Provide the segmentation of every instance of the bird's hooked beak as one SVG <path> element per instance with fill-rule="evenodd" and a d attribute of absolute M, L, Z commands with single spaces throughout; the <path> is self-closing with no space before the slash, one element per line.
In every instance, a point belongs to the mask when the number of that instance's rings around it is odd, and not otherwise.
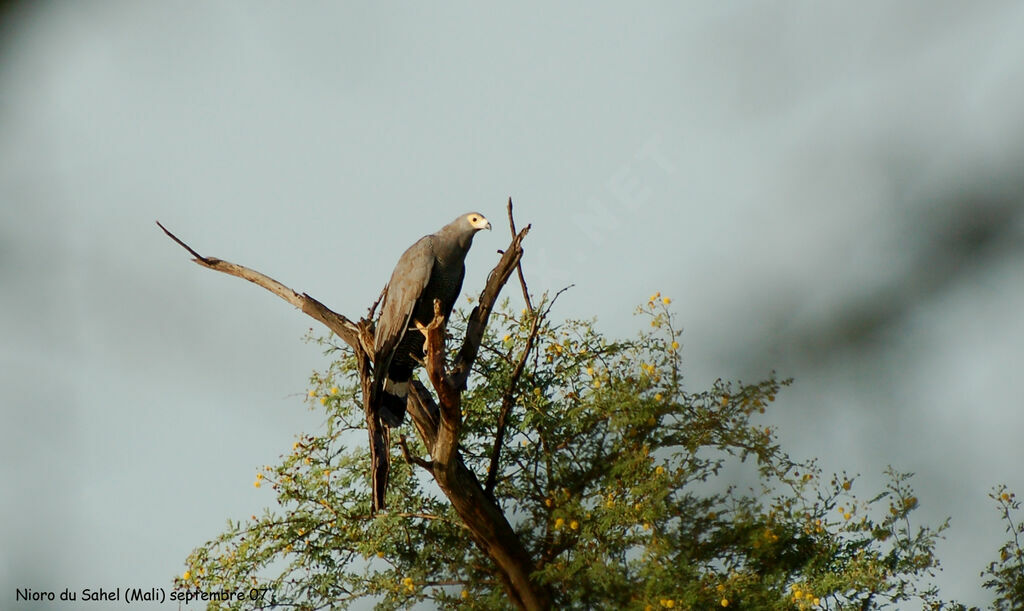
<path fill-rule="evenodd" d="M 489 221 L 486 221 L 485 229 L 490 230 L 492 229 L 491 225 Z"/>

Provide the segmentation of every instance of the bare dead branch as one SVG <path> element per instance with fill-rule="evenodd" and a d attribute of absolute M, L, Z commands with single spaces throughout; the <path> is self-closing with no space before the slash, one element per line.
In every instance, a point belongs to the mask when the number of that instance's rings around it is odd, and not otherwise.
<path fill-rule="evenodd" d="M 374 317 L 375 311 L 377 307 L 381 302 L 387 293 L 388 289 L 388 285 L 385 285 L 378 297 L 370 307 L 367 314 L 365 318 L 368 320 L 372 320 Z"/>
<path fill-rule="evenodd" d="M 485 483 L 485 493 L 493 498 L 493 493 L 496 483 L 501 451 L 507 426 L 507 418 L 515 399 L 515 388 L 521 376 L 539 330 L 542 316 L 535 311 L 529 335 L 521 355 L 514 368 L 508 385 L 502 397 L 502 403 L 498 415 L 496 432 Z"/>
<path fill-rule="evenodd" d="M 523 255 L 521 243 L 532 227 L 528 225 L 515 236 L 499 262 L 489 275 L 487 283 L 467 321 L 467 328 L 464 340 L 452 369 L 451 376 L 456 388 L 464 389 L 473 363 L 477 354 L 489 316 L 501 290 Z"/>
<path fill-rule="evenodd" d="M 432 472 L 432 464 L 431 462 L 417 456 L 412 455 L 408 447 L 405 436 L 400 434 L 398 438 L 398 443 L 403 456 L 407 463 L 420 466 L 429 472 Z"/>
<path fill-rule="evenodd" d="M 359 326 L 345 317 L 331 310 L 315 299 L 304 293 L 300 294 L 270 277 L 249 268 L 219 259 L 201 255 L 158 222 L 158 226 L 173 240 L 193 255 L 195 262 L 203 267 L 245 279 L 266 289 L 288 302 L 306 314 L 321 322 L 353 348 L 360 346 L 361 334 Z M 372 359 L 372 349 L 369 353 Z"/>
<path fill-rule="evenodd" d="M 516 267 L 519 280 L 525 302 L 528 309 L 532 312 L 534 309 L 530 298 L 521 263 L 521 260 Z M 512 198 L 509 196 L 507 204 L 507 212 L 510 229 L 512 237 L 515 238 L 517 232 L 513 215 L 513 205 Z"/>

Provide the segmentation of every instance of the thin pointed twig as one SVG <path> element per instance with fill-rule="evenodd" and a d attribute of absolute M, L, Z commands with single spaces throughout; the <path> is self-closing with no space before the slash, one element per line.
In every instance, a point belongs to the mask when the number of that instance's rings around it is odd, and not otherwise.
<path fill-rule="evenodd" d="M 385 296 L 388 289 L 388 285 L 385 285 L 375 302 L 371 305 L 366 316 L 367 320 L 372 320 L 374 316 L 374 312 Z"/>
<path fill-rule="evenodd" d="M 531 302 L 520 259 L 520 261 L 517 265 L 517 272 L 525 302 L 529 310 L 532 312 L 534 308 Z M 513 202 L 510 196 L 507 203 L 507 210 L 509 223 L 512 237 L 514 238 L 517 233 L 513 215 Z"/>
<path fill-rule="evenodd" d="M 532 322 L 532 326 L 523 351 L 513 371 L 508 385 L 502 397 L 502 402 L 498 416 L 494 442 L 492 447 L 485 485 L 485 493 L 493 498 L 501 452 L 504 440 L 508 414 L 513 406 L 515 398 L 515 388 L 521 376 L 539 330 L 542 315 L 535 315 Z"/>
<path fill-rule="evenodd" d="M 185 243 L 172 233 L 157 220 L 156 223 L 164 232 L 168 236 L 177 243 L 184 248 L 198 260 L 205 262 L 209 262 L 209 260 L 198 253 Z"/>

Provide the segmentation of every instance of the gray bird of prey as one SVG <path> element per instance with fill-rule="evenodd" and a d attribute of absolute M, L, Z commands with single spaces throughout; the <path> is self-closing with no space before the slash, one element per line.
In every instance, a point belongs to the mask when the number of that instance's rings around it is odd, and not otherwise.
<path fill-rule="evenodd" d="M 403 253 L 396 265 L 386 289 L 375 333 L 374 380 L 374 410 L 388 427 L 397 427 L 404 419 L 409 383 L 413 370 L 423 358 L 424 337 L 415 324 L 429 325 L 434 317 L 434 300 L 439 299 L 446 322 L 460 293 L 465 272 L 464 260 L 477 231 L 492 228 L 489 222 L 481 213 L 471 212 L 460 216 L 434 234 L 424 236 Z"/>

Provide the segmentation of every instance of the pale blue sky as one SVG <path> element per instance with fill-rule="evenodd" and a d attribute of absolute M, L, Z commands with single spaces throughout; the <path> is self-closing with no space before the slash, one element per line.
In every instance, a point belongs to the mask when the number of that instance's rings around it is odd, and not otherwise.
<path fill-rule="evenodd" d="M 327 364 L 317 348 L 300 340 L 313 321 L 248 283 L 200 269 L 152 223 L 158 218 L 201 252 L 254 267 L 350 316 L 365 312 L 406 246 L 469 209 L 488 214 L 497 230 L 476 238 L 465 287 L 475 293 L 506 240 L 503 200 L 514 197 L 520 223 L 533 223 L 524 264 L 534 291 L 577 285 L 558 302 L 563 316 L 595 316 L 610 334 L 633 334 L 632 308 L 658 289 L 670 296 L 685 330 L 684 358 L 693 388 L 720 377 L 795 376 L 772 418 L 795 457 L 821 456 L 825 470 L 847 469 L 878 486 L 886 464 L 914 471 L 924 519 L 954 518 L 948 539 L 939 546 L 942 593 L 979 605 L 989 600 L 977 577 L 1004 537 L 986 490 L 1001 481 L 1024 493 L 1023 404 L 1013 387 L 1024 360 L 1021 168 L 1024 157 L 1024 10 L 1016 3 L 905 2 L 817 6 L 760 2 L 542 5 L 404 4 L 400 9 L 352 4 L 75 2 L 43 4 L 6 23 L 0 50 L 0 398 L 3 493 L 0 497 L 0 600 L 13 601 L 14 588 L 167 586 L 191 548 L 216 535 L 225 523 L 275 504 L 271 491 L 252 488 L 253 475 L 321 421 L 302 404 L 308 373 Z"/>

